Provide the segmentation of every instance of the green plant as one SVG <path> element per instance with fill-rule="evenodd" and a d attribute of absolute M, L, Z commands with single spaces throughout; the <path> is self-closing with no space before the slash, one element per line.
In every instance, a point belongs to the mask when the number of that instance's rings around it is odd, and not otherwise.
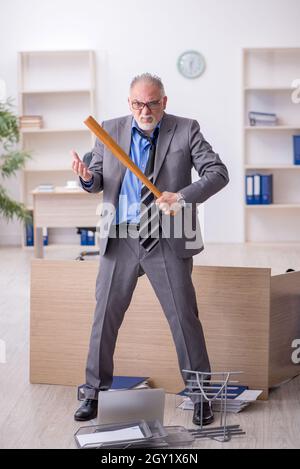
<path fill-rule="evenodd" d="M 12 109 L 14 108 L 11 98 L 3 102 L 0 101 L 0 175 L 2 180 L 16 174 L 18 170 L 24 167 L 27 159 L 31 157 L 29 153 L 18 150 L 19 134 L 18 118 Z M 26 209 L 25 205 L 14 200 L 10 197 L 6 189 L 0 184 L 0 215 L 8 221 L 15 217 L 19 220 L 26 222 L 31 222 L 31 213 Z"/>

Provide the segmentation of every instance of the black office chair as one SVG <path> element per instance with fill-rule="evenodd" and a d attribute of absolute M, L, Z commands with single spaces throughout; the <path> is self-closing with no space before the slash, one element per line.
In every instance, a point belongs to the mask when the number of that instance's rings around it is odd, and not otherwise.
<path fill-rule="evenodd" d="M 81 260 L 81 261 L 85 260 L 85 256 L 95 256 L 100 255 L 99 249 L 98 251 L 90 251 L 86 250 L 81 252 L 80 252 L 78 258 L 77 256 L 76 260 Z M 92 152 L 87 152 L 83 157 L 83 161 L 88 168 L 90 164 L 92 159 Z M 87 230 L 96 233 L 96 227 L 77 227 L 77 234 L 81 234 L 82 230 Z"/>

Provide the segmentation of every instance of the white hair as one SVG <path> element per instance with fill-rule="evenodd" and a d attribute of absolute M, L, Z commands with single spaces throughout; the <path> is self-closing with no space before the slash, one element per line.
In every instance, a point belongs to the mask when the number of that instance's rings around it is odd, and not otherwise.
<path fill-rule="evenodd" d="M 133 78 L 130 84 L 130 92 L 138 82 L 147 82 L 152 84 L 158 87 L 161 93 L 161 96 L 164 97 L 165 95 L 164 85 L 163 84 L 161 78 L 157 76 L 150 73 L 145 73 L 138 75 Z"/>

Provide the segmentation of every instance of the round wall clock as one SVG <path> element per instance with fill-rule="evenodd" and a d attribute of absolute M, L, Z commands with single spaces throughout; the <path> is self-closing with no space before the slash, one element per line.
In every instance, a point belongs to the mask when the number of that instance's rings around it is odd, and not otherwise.
<path fill-rule="evenodd" d="M 189 78 L 196 78 L 202 75 L 205 69 L 206 63 L 205 65 L 205 60 L 201 53 L 193 50 L 189 50 L 181 54 L 178 59 L 177 66 L 179 71 L 184 77 Z"/>

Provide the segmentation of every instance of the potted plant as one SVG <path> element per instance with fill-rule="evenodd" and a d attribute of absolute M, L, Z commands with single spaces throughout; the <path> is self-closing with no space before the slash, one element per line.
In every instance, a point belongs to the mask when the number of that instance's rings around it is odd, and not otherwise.
<path fill-rule="evenodd" d="M 7 99 L 7 100 L 0 102 L 0 216 L 9 221 L 15 217 L 19 220 L 27 223 L 31 222 L 31 215 L 23 203 L 18 202 L 10 197 L 7 191 L 1 183 L 5 179 L 17 174 L 16 173 L 19 169 L 23 168 L 27 159 L 31 157 L 27 152 L 19 150 L 18 146 L 19 138 L 19 127 L 18 118 L 13 109 L 14 107 L 11 99 Z"/>

